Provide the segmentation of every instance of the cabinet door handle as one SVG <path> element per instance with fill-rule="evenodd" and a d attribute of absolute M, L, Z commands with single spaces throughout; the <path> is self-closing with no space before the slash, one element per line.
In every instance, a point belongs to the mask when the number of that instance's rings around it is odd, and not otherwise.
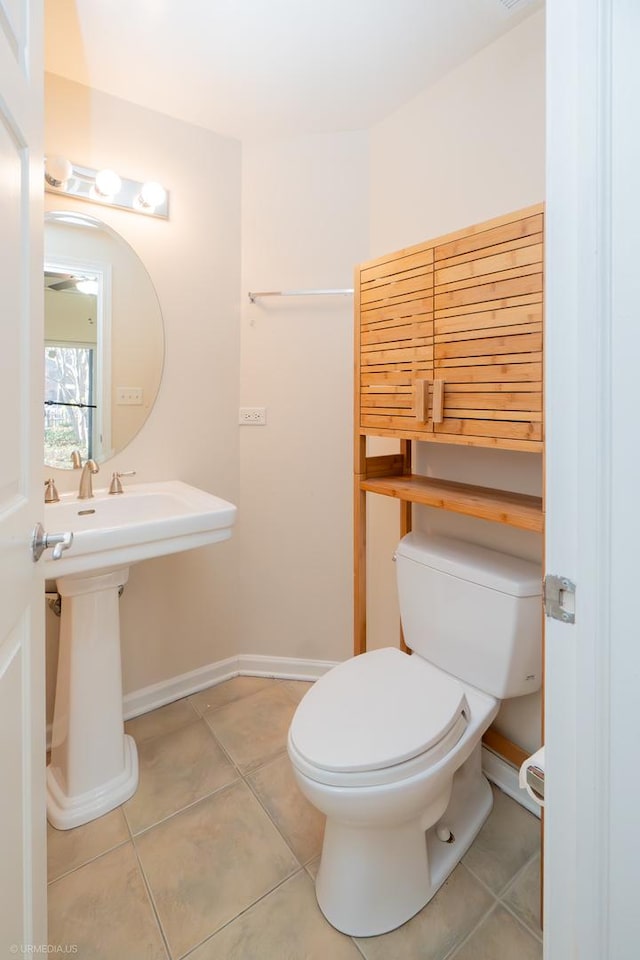
<path fill-rule="evenodd" d="M 431 381 L 428 379 L 417 379 L 415 382 L 415 412 L 416 420 L 420 423 L 427 423 L 429 412 L 429 385 Z"/>
<path fill-rule="evenodd" d="M 443 422 L 444 400 L 444 391 L 445 381 L 442 379 L 435 379 L 433 385 L 433 400 L 432 419 L 434 424 L 439 424 Z"/>

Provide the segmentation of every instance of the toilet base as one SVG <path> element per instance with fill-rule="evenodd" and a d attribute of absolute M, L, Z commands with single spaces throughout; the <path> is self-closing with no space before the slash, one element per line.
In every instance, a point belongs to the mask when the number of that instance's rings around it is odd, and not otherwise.
<path fill-rule="evenodd" d="M 328 819 L 316 887 L 318 904 L 326 918 L 336 929 L 350 936 L 367 937 L 383 934 L 405 923 L 429 902 L 466 852 L 491 811 L 493 800 L 490 785 L 481 771 L 481 749 L 479 744 L 468 759 L 454 775 L 451 797 L 444 814 L 427 831 L 420 818 L 386 828 L 378 826 L 370 828 Z M 451 842 L 444 842 L 436 836 L 440 826 L 449 828 L 453 838 Z"/>

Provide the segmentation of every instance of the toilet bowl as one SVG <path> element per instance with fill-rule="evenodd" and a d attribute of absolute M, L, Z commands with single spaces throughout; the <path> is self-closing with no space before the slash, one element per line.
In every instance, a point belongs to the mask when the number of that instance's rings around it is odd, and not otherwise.
<path fill-rule="evenodd" d="M 411 534 L 400 543 L 397 554 L 398 581 L 405 638 L 415 652 L 411 656 L 391 647 L 366 653 L 338 665 L 317 681 L 300 702 L 289 729 L 288 751 L 297 784 L 306 799 L 327 816 L 316 889 L 318 904 L 329 922 L 344 934 L 362 937 L 380 935 L 404 923 L 430 900 L 469 847 L 492 808 L 492 792 L 481 768 L 481 737 L 498 712 L 501 696 L 533 692 L 540 683 L 533 664 L 540 653 L 540 568 L 534 564 L 456 541 Z M 470 613 L 477 629 L 464 635 Z M 448 613 L 441 608 L 455 599 Z M 471 680 L 482 677 L 482 688 Z"/>
<path fill-rule="evenodd" d="M 296 780 L 303 795 L 327 817 L 321 862 L 316 883 L 317 901 L 328 920 L 338 929 L 353 936 L 376 936 L 400 925 L 416 913 L 432 897 L 469 846 L 490 811 L 493 795 L 480 767 L 480 739 L 498 711 L 498 701 L 455 680 L 419 658 L 388 647 L 345 662 L 320 679 L 302 701 L 289 730 L 288 749 Z M 399 690 L 401 680 L 405 691 L 400 702 L 379 703 L 379 687 L 389 682 Z M 423 713 L 421 736 L 411 736 L 416 728 L 405 723 L 408 714 Z M 311 731 L 323 724 L 322 767 Z M 362 760 L 361 732 L 373 747 Z M 407 687 L 419 687 L 421 693 L 411 702 Z M 428 709 L 434 698 L 441 708 L 438 716 Z M 355 727 L 343 721 L 358 716 Z M 437 839 L 438 828 L 445 839 Z"/>

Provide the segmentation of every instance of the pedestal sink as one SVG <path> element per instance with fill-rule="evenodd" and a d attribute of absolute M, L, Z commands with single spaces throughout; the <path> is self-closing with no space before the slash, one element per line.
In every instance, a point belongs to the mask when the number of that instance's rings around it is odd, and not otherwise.
<path fill-rule="evenodd" d="M 62 599 L 59 654 L 50 764 L 47 769 L 47 816 L 53 827 L 66 830 L 97 818 L 127 800 L 136 790 L 138 779 L 137 753 L 133 739 L 124 734 L 118 600 L 121 587 L 127 582 L 130 565 L 141 560 L 190 549 L 230 538 L 237 508 L 226 501 L 178 481 L 132 485 L 122 495 L 112 496 L 98 490 L 92 500 L 78 500 L 75 495 L 64 495 L 58 503 L 44 505 L 46 530 L 73 531 L 73 543 L 58 560 L 44 559 L 46 579 L 54 579 Z"/>

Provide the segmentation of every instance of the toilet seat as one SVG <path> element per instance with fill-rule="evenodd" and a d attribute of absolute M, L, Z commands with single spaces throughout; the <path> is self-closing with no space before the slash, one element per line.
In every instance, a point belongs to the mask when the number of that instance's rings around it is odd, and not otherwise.
<path fill-rule="evenodd" d="M 464 688 L 460 682 L 418 656 L 409 656 L 394 647 L 366 653 L 343 663 L 319 679 L 302 700 L 294 716 L 289 733 L 289 752 L 298 769 L 312 779 L 327 784 L 370 785 L 393 782 L 420 772 L 442 760 L 462 737 L 471 716 Z"/>

